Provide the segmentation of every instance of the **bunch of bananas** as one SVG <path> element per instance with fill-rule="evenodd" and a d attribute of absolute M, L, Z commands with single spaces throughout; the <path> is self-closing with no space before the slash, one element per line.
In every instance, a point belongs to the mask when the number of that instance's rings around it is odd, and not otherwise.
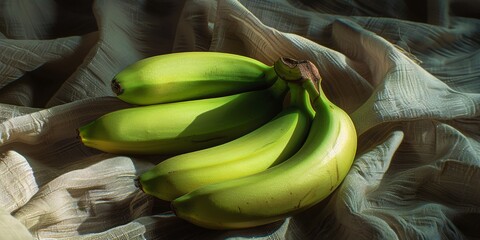
<path fill-rule="evenodd" d="M 141 60 L 121 71 L 112 82 L 112 88 L 119 98 L 135 105 L 130 108 L 111 112 L 80 128 L 79 135 L 84 145 L 108 152 L 122 154 L 165 154 L 169 157 L 138 177 L 138 184 L 144 192 L 171 203 L 172 210 L 179 217 L 200 226 L 213 229 L 232 229 L 252 227 L 274 222 L 304 210 L 321 201 L 336 189 L 348 172 L 355 156 L 357 141 L 355 129 L 348 115 L 328 100 L 320 87 L 318 71 L 311 62 L 282 58 L 271 67 L 253 59 L 233 54 L 208 52 L 187 52 L 162 55 Z"/>

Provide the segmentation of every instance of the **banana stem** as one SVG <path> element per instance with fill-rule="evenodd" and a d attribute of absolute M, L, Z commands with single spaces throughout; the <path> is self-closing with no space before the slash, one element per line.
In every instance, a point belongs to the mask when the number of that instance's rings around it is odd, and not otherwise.
<path fill-rule="evenodd" d="M 321 97 L 320 96 L 321 90 L 319 92 L 317 89 L 313 81 L 314 80 L 307 79 L 306 80 L 302 82 L 302 86 L 308 93 L 311 98 L 311 102 L 315 102 L 317 98 Z"/>
<path fill-rule="evenodd" d="M 298 84 L 292 82 L 288 82 L 288 85 L 290 92 L 289 106 L 294 106 L 300 109 L 306 113 L 312 120 L 315 114 L 315 110 L 313 109 L 308 91 L 306 91 L 304 87 Z"/>
<path fill-rule="evenodd" d="M 274 68 L 278 76 L 282 79 L 290 83 L 294 84 L 298 84 L 302 86 L 308 93 L 311 99 L 311 101 L 315 110 L 318 111 L 318 99 L 322 97 L 323 93 L 320 85 L 321 81 L 321 77 L 319 73 L 318 68 L 311 62 L 307 60 L 297 60 L 290 58 L 283 58 L 283 57 L 278 60 L 274 63 Z"/>
<path fill-rule="evenodd" d="M 297 84 L 290 82 L 287 83 L 290 91 L 290 95 L 289 104 L 291 106 L 302 107 L 304 100 L 305 91 L 302 87 Z"/>
<path fill-rule="evenodd" d="M 288 89 L 287 84 L 286 82 L 281 80 L 282 79 L 276 79 L 272 86 L 271 85 L 270 89 L 275 99 L 276 98 L 283 98 L 285 95 Z"/>
<path fill-rule="evenodd" d="M 270 67 L 265 71 L 265 75 L 264 76 L 267 80 L 270 85 L 274 84 L 277 81 L 278 77 L 273 66 Z"/>

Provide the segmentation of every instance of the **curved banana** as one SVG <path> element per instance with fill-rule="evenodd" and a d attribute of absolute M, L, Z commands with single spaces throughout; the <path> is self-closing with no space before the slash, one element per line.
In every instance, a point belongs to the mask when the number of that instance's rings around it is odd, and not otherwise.
<path fill-rule="evenodd" d="M 276 81 L 276 83 L 267 89 L 247 92 L 221 97 L 136 107 L 119 110 L 107 114 L 78 129 L 79 135 L 84 145 L 107 152 L 122 154 L 178 154 L 218 145 L 239 137 L 263 125 L 281 111 L 287 88 L 285 81 Z"/>
<path fill-rule="evenodd" d="M 181 218 L 203 227 L 215 229 L 230 229 L 251 227 L 271 223 L 277 221 L 308 208 L 319 202 L 331 194 L 342 181 L 351 167 L 356 151 L 357 138 L 354 126 L 348 115 L 341 109 L 330 102 L 320 89 L 320 93 L 316 92 L 316 88 L 308 88 L 309 94 L 314 100 L 313 105 L 316 112 L 307 139 L 299 151 L 290 158 L 279 164 L 260 173 L 245 177 L 208 185 L 195 190 L 172 201 L 171 206 L 176 215 Z"/>
<path fill-rule="evenodd" d="M 270 86 L 277 79 L 273 66 L 268 66 L 252 58 L 234 54 L 215 52 L 183 52 L 154 56 L 139 61 L 127 67 L 118 73 L 112 81 L 112 89 L 121 100 L 129 103 L 143 105 L 181 101 L 205 98 L 224 96 L 252 90 L 259 90 Z"/>
<path fill-rule="evenodd" d="M 310 111 L 307 92 L 302 88 L 294 85 L 291 89 L 290 104 L 272 120 L 259 128 L 241 137 L 228 142 L 224 144 L 209 148 L 174 156 L 163 161 L 148 171 L 139 176 L 138 180 L 140 186 L 145 193 L 155 196 L 160 199 L 169 201 L 205 185 L 255 174 L 281 162 L 295 153 L 301 146 L 306 138 L 313 115 Z"/>

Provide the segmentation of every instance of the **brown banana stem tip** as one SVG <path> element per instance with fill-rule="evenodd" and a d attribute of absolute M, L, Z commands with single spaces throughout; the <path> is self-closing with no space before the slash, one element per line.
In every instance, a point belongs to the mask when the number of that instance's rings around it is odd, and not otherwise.
<path fill-rule="evenodd" d="M 177 214 L 175 206 L 171 203 L 170 202 L 170 207 L 172 212 L 176 217 L 177 215 Z"/>
<path fill-rule="evenodd" d="M 123 93 L 123 91 L 124 91 L 119 82 L 115 79 L 114 78 L 111 82 L 111 88 L 112 90 L 117 96 Z"/>
<path fill-rule="evenodd" d="M 76 133 L 76 139 L 80 141 L 82 140 L 81 136 L 80 135 L 80 131 L 77 127 L 77 129 L 75 129 Z"/>
<path fill-rule="evenodd" d="M 319 72 L 317 67 L 311 61 L 305 60 L 297 60 L 292 58 L 284 57 L 280 58 L 280 59 L 284 65 L 285 65 L 293 69 L 293 68 L 297 68 L 299 70 L 301 78 L 301 81 L 313 81 L 314 84 L 317 89 L 321 80 L 321 76 Z"/>
<path fill-rule="evenodd" d="M 139 188 L 142 192 L 144 192 L 143 188 L 140 182 L 139 177 L 137 177 L 134 179 L 134 183 L 135 187 Z"/>

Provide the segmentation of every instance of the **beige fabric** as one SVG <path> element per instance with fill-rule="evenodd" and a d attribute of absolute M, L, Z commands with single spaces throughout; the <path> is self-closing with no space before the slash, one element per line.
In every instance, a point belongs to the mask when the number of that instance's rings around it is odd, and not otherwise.
<path fill-rule="evenodd" d="M 36 239 L 354 239 L 480 239 L 480 36 L 480 9 L 474 1 L 451 1 L 431 0 L 413 4 L 409 1 L 396 1 L 218 0 L 156 1 L 136 0 L 58 1 L 46 0 L 41 3 L 12 0 L 3 0 L 0 6 L 0 238 L 23 239 L 29 234 Z M 312 60 L 317 64 L 323 77 L 322 86 L 329 97 L 350 114 L 360 135 L 358 152 L 353 168 L 339 189 L 329 198 L 307 211 L 272 225 L 240 231 L 209 231 L 184 222 L 171 215 L 168 204 L 141 193 L 134 185 L 135 176 L 162 160 L 156 157 L 142 158 L 105 154 L 82 146 L 76 137 L 76 128 L 105 113 L 129 106 L 111 96 L 110 80 L 122 68 L 142 58 L 163 53 L 193 50 L 231 52 L 246 55 L 270 64 L 281 56 Z"/>

